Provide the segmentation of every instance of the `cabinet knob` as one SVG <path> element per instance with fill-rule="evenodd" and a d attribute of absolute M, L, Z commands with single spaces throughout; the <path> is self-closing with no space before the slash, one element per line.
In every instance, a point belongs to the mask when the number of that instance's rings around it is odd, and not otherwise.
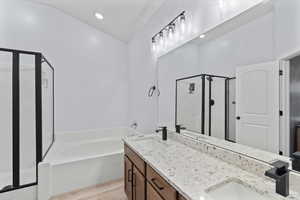
<path fill-rule="evenodd" d="M 239 116 L 237 116 L 236 119 L 239 120 L 242 118 Z"/>

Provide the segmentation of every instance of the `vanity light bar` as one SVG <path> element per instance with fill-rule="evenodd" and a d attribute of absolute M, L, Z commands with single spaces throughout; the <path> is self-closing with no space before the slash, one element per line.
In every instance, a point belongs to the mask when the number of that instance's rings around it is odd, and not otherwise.
<path fill-rule="evenodd" d="M 173 32 L 173 34 L 176 28 L 176 22 L 178 19 L 180 24 L 184 24 L 185 22 L 186 17 L 185 15 L 186 11 L 184 11 L 182 12 L 178 15 L 164 27 L 157 33 L 152 37 L 152 41 L 153 45 L 157 42 L 156 39 L 159 35 L 159 40 L 162 40 L 164 36 L 164 32 L 166 31 L 167 33 L 167 37 L 169 32 Z"/>

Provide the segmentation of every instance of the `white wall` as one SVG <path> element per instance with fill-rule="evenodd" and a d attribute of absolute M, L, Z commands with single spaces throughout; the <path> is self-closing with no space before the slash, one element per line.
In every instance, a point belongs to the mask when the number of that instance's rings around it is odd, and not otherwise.
<path fill-rule="evenodd" d="M 234 77 L 235 73 L 236 67 L 246 65 L 273 60 L 275 51 L 274 48 L 273 25 L 273 19 L 274 21 L 273 13 L 271 12 L 257 19 L 215 39 L 199 46 L 199 72 L 221 75 L 225 76 Z"/>
<path fill-rule="evenodd" d="M 133 40 L 129 43 L 130 73 L 130 97 L 131 97 L 129 106 L 130 114 L 130 121 L 137 121 L 139 125 L 139 130 L 149 132 L 153 131 L 156 127 L 158 117 L 157 106 L 157 98 L 149 99 L 146 94 L 149 87 L 155 83 L 156 77 L 156 61 L 151 52 L 151 37 L 165 25 L 175 16 L 183 10 L 187 11 L 188 17 L 187 15 L 189 30 L 185 36 L 185 38 L 182 42 L 186 41 L 207 30 L 240 13 L 248 8 L 263 1 L 261 0 L 249 0 L 245 1 L 235 0 L 214 0 L 210 1 L 188 0 L 167 0 L 151 19 L 149 23 L 140 31 L 136 34 Z"/>
<path fill-rule="evenodd" d="M 158 104 L 158 120 L 160 125 L 174 126 L 175 114 L 175 80 L 180 78 L 197 74 L 198 70 L 197 70 L 199 62 L 198 57 L 198 46 L 190 43 L 171 52 L 167 55 L 160 58 L 157 65 L 157 71 L 158 85 L 160 93 Z M 197 98 L 193 98 L 195 95 L 191 98 L 197 100 Z"/>
<path fill-rule="evenodd" d="M 56 131 L 66 131 L 88 129 L 108 128 L 127 125 L 128 107 L 128 62 L 127 45 L 77 20 L 70 16 L 64 14 L 56 9 L 30 2 L 18 0 L 1 0 L 0 13 L 0 47 L 38 51 L 42 52 L 55 68 L 55 105 Z"/>
<path fill-rule="evenodd" d="M 295 51 L 300 51 L 300 25 L 299 27 L 300 21 L 300 0 L 274 0 L 275 4 L 275 33 L 276 41 L 275 39 L 276 45 L 276 57 L 281 58 Z"/>

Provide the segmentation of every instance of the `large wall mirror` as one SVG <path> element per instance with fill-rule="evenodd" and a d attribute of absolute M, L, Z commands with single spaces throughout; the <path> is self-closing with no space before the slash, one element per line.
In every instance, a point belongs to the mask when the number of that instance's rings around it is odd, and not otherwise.
<path fill-rule="evenodd" d="M 299 84 L 300 80 L 300 57 L 294 57 L 281 63 L 275 57 L 274 38 L 274 14 L 270 11 L 243 22 L 239 19 L 235 26 L 230 25 L 230 29 L 226 28 L 226 24 L 207 33 L 205 38 L 199 37 L 159 58 L 158 63 L 158 85 L 160 92 L 158 103 L 158 120 L 160 125 L 165 125 L 172 127 L 179 125 L 196 134 L 219 139 L 229 147 L 238 144 L 273 155 L 277 158 L 287 160 L 297 160 L 300 150 L 300 112 L 298 107 L 300 90 Z M 258 157 L 261 161 L 269 162 Z"/>

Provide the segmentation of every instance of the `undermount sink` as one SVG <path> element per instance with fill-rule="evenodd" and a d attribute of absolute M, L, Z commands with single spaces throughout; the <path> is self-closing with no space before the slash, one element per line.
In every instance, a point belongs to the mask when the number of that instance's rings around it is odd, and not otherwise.
<path fill-rule="evenodd" d="M 249 188 L 245 186 L 237 181 L 232 181 L 230 182 L 222 185 L 207 192 L 207 193 L 211 199 L 212 200 L 273 200 L 269 198 L 268 198 Z"/>

